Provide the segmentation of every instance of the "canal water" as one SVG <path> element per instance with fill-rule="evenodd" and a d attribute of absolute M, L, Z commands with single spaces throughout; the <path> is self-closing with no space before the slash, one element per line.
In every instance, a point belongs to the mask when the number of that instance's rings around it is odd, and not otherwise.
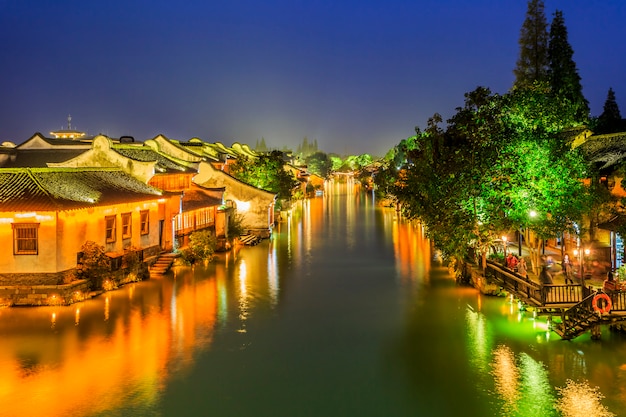
<path fill-rule="evenodd" d="M 69 307 L 9 308 L 0 310 L 0 416 L 386 416 L 583 416 L 626 415 L 626 336 L 603 329 L 601 341 L 592 341 L 588 335 L 564 342 L 547 329 L 545 319 L 535 318 L 509 299 L 483 296 L 473 289 L 459 286 L 433 250 L 420 225 L 400 220 L 393 210 L 378 207 L 372 197 L 349 184 L 330 185 L 325 196 L 301 202 L 281 221 L 272 238 L 254 247 L 242 247 L 221 255 L 207 265 L 174 268 L 168 276 L 134 284 Z"/>

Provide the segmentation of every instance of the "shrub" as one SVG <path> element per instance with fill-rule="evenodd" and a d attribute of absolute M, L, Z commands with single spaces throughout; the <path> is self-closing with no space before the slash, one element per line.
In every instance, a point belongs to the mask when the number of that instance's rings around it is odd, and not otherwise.
<path fill-rule="evenodd" d="M 228 222 L 228 235 L 231 240 L 240 236 L 245 233 L 245 229 L 243 225 L 244 216 L 233 212 L 229 217 Z"/>
<path fill-rule="evenodd" d="M 105 252 L 105 248 L 92 241 L 87 241 L 82 245 L 76 272 L 76 277 L 79 279 L 86 279 L 90 281 L 90 285 L 92 289 L 101 289 L 102 287 L 103 277 L 110 272 L 110 261 Z"/>
<path fill-rule="evenodd" d="M 212 259 L 214 253 L 217 245 L 216 237 L 208 230 L 202 230 L 191 233 L 189 237 L 189 245 L 181 251 L 181 255 L 186 262 L 192 264 L 202 260 L 208 260 Z"/>
<path fill-rule="evenodd" d="M 128 278 L 134 277 L 134 281 L 140 281 L 149 278 L 149 271 L 145 263 L 140 259 L 139 252 L 136 248 L 131 246 L 125 250 L 123 258 L 124 262 L 123 263 L 126 269 L 128 274 Z"/>

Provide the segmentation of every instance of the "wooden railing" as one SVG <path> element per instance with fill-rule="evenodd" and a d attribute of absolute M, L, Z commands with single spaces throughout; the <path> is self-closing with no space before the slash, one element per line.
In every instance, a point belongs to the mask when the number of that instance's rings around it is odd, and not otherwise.
<path fill-rule="evenodd" d="M 516 272 L 504 267 L 497 263 L 488 261 L 485 273 L 486 277 L 494 279 L 502 285 L 504 289 L 511 293 L 522 301 L 532 305 L 546 307 L 567 307 L 579 303 L 585 297 L 592 293 L 591 289 L 583 287 L 579 284 L 572 284 L 568 285 L 558 284 L 548 284 L 544 285 L 517 274 Z"/>
<path fill-rule="evenodd" d="M 585 332 L 595 325 L 600 324 L 601 316 L 596 313 L 592 307 L 593 299 L 596 295 L 595 293 L 589 295 L 579 303 L 563 312 L 561 318 L 561 323 L 556 324 L 552 329 L 564 339 L 571 339 Z"/>
<path fill-rule="evenodd" d="M 556 284 L 542 285 L 518 274 L 496 263 L 488 262 L 485 272 L 485 276 L 492 279 L 501 284 L 503 288 L 523 302 L 539 308 L 545 313 L 552 314 L 556 313 L 560 315 L 562 321 L 554 326 L 553 330 L 564 339 L 572 339 L 596 326 L 626 319 L 626 291 L 622 290 L 604 292 L 590 287 L 584 287 L 579 284 L 572 284 L 568 285 Z M 611 307 L 609 312 L 598 311 L 605 309 L 604 303 L 599 309 L 594 309 L 594 299 L 605 294 L 611 299 Z"/>
<path fill-rule="evenodd" d="M 617 291 L 607 291 L 606 293 L 610 298 L 612 303 L 612 307 L 611 312 L 614 313 L 626 312 L 626 291 L 621 290 Z"/>

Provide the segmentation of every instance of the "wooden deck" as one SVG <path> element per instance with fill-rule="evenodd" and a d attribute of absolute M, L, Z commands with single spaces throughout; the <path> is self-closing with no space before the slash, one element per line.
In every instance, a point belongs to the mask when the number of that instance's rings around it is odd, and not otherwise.
<path fill-rule="evenodd" d="M 613 291 L 605 293 L 610 299 L 612 305 L 609 312 L 605 313 L 599 312 L 593 307 L 594 299 L 603 291 L 596 291 L 589 287 L 584 287 L 579 284 L 572 284 L 568 285 L 560 284 L 543 285 L 531 279 L 526 278 L 496 263 L 488 262 L 485 272 L 485 276 L 502 286 L 502 288 L 518 299 L 524 304 L 535 308 L 539 314 L 561 317 L 559 322 L 553 323 L 552 329 L 564 339 L 572 339 L 600 325 L 626 320 L 626 291 Z"/>

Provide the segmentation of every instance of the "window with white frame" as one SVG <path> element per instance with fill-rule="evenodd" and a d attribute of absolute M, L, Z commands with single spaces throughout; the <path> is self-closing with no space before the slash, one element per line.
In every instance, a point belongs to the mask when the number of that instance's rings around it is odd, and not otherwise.
<path fill-rule="evenodd" d="M 121 213 L 122 227 L 122 238 L 125 239 L 131 238 L 132 234 L 132 214 L 130 213 L 123 213 L 122 215 Z"/>
<path fill-rule="evenodd" d="M 144 235 L 149 234 L 149 210 L 142 210 L 140 213 L 140 231 L 141 235 Z"/>
<path fill-rule="evenodd" d="M 107 243 L 111 243 L 116 241 L 116 216 L 106 216 L 105 219 L 105 223 L 106 223 L 105 227 L 106 233 L 105 232 L 106 239 L 105 239 Z"/>

